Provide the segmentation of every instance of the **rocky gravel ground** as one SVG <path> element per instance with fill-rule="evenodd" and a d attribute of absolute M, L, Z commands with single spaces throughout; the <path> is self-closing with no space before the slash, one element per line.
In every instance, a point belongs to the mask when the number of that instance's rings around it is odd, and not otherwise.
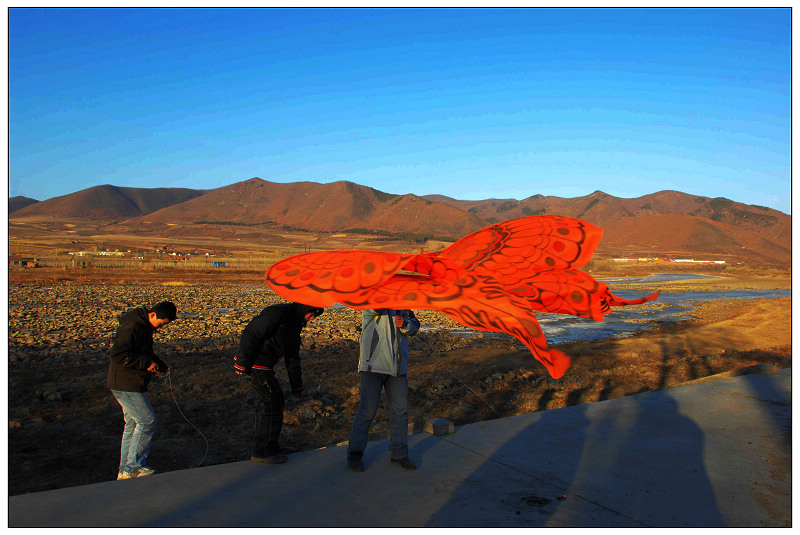
<path fill-rule="evenodd" d="M 135 307 L 172 299 L 179 307 L 179 319 L 156 333 L 156 350 L 171 367 L 170 375 L 152 382 L 149 396 L 159 418 L 159 427 L 148 464 L 163 471 L 249 459 L 253 407 L 247 381 L 233 372 L 233 356 L 242 328 L 264 307 L 282 300 L 261 286 L 242 284 L 166 282 L 129 284 L 109 282 L 10 283 L 9 288 L 9 491 L 11 495 L 114 479 L 117 471 L 120 438 L 123 426 L 121 410 L 105 386 L 107 355 L 121 313 Z M 561 381 L 553 381 L 515 338 L 480 332 L 467 337 L 451 331 L 458 325 L 435 311 L 416 311 L 425 329 L 413 338 L 410 371 L 410 421 L 419 430 L 427 418 L 443 417 L 459 424 L 601 400 L 668 386 L 686 380 L 764 361 L 783 367 L 790 365 L 791 344 L 766 341 L 759 350 L 729 348 L 710 353 L 669 356 L 641 351 L 635 367 L 616 353 L 613 344 L 564 344 L 561 348 L 574 356 L 573 367 Z M 357 362 L 360 312 L 333 306 L 304 330 L 302 357 L 306 397 L 287 401 L 282 439 L 287 448 L 300 451 L 344 443 L 358 403 Z M 705 322 L 728 319 L 749 309 L 751 303 L 729 301 L 700 306 L 697 317 L 676 324 L 660 325 L 633 338 L 663 335 L 677 337 Z M 388 417 L 382 405 L 372 430 L 376 439 L 386 435 Z M 278 376 L 288 391 L 285 369 L 278 366 Z"/>
<path fill-rule="evenodd" d="M 115 474 L 122 423 L 120 409 L 106 388 L 107 352 L 113 340 L 119 315 L 132 308 L 171 299 L 179 306 L 178 319 L 155 334 L 156 351 L 171 367 L 170 376 L 152 381 L 149 395 L 159 417 L 158 443 L 151 455 L 151 464 L 162 469 L 186 468 L 201 462 L 211 464 L 248 459 L 252 416 L 251 395 L 245 379 L 233 373 L 233 357 L 242 329 L 263 307 L 284 300 L 260 286 L 207 284 L 12 284 L 9 288 L 9 417 L 11 494 L 111 479 Z M 306 398 L 288 401 L 283 434 L 287 447 L 300 450 L 346 441 L 349 421 L 358 403 L 357 366 L 360 313 L 344 307 L 332 307 L 304 329 L 302 354 Z M 520 345 L 510 336 L 489 342 L 490 335 L 476 334 L 472 339 L 448 332 L 457 324 L 435 312 L 418 311 L 426 330 L 414 338 L 415 354 L 446 352 L 479 344 L 515 348 Z M 288 386 L 284 367 L 278 366 L 278 378 Z M 386 428 L 381 420 L 375 426 L 376 437 Z"/>
<path fill-rule="evenodd" d="M 60 367 L 72 367 L 105 360 L 121 314 L 137 306 L 147 306 L 163 300 L 171 300 L 178 305 L 178 320 L 157 333 L 157 341 L 163 354 L 179 356 L 192 353 L 235 349 L 241 331 L 250 319 L 266 306 L 284 301 L 278 295 L 256 286 L 206 284 L 202 285 L 152 284 L 131 285 L 119 284 L 63 284 L 59 285 L 14 285 L 9 290 L 9 360 L 11 364 L 36 365 L 55 359 Z M 318 320 L 309 325 L 303 332 L 306 344 L 329 343 L 333 340 L 357 342 L 360 329 L 360 313 L 344 307 L 332 307 Z M 423 334 L 414 340 L 426 350 L 446 351 L 467 345 L 464 337 L 446 334 L 458 324 L 436 312 L 420 311 L 419 315 L 427 330 L 446 329 L 433 338 Z"/>

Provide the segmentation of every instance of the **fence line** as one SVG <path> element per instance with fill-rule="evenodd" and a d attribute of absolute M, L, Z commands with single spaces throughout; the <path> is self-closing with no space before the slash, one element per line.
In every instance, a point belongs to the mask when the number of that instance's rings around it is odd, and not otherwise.
<path fill-rule="evenodd" d="M 211 261 L 200 262 L 177 260 L 139 260 L 135 259 L 121 260 L 90 257 L 81 257 L 80 260 L 67 260 L 47 258 L 37 258 L 39 267 L 60 268 L 72 268 L 76 269 L 87 268 L 102 269 L 107 268 L 152 269 L 172 268 L 179 269 L 197 269 L 220 270 L 230 269 L 243 270 L 265 270 L 275 263 L 279 259 L 259 260 L 235 258 L 221 258 L 213 260 L 213 262 L 224 262 L 225 266 L 213 266 Z"/>

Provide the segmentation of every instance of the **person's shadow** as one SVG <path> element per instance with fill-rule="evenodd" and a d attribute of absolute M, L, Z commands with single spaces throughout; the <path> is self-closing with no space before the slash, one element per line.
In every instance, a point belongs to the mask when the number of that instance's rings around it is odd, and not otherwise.
<path fill-rule="evenodd" d="M 485 461 L 465 479 L 445 506 L 430 518 L 428 526 L 563 526 L 584 527 L 607 526 L 720 526 L 725 525 L 703 461 L 704 439 L 702 430 L 690 419 L 680 414 L 676 402 L 667 390 L 538 413 L 530 422 L 531 415 L 483 423 L 482 433 L 492 433 L 492 424 L 509 436 L 498 449 L 475 452 L 486 456 Z M 447 440 L 459 443 L 458 433 Z M 516 433 L 510 433 L 508 426 L 517 426 Z M 476 494 L 484 497 L 476 501 Z"/>

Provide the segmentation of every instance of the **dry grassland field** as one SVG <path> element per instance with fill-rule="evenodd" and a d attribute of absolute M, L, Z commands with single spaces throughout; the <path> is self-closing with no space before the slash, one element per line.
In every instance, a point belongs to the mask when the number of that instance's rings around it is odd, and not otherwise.
<path fill-rule="evenodd" d="M 248 459 L 253 413 L 251 395 L 245 381 L 233 371 L 232 357 L 242 328 L 262 307 L 282 300 L 264 288 L 262 271 L 157 269 L 151 270 L 18 268 L 9 270 L 9 491 L 11 495 L 115 479 L 123 424 L 121 411 L 105 385 L 107 355 L 121 312 L 169 298 L 179 306 L 178 320 L 156 333 L 156 350 L 172 368 L 169 378 L 152 381 L 149 395 L 160 422 L 148 464 L 163 472 Z M 458 426 L 478 421 L 599 401 L 678 385 L 687 381 L 764 362 L 782 368 L 791 366 L 790 297 L 762 299 L 705 299 L 695 302 L 687 297 L 688 308 L 672 321 L 639 320 L 643 329 L 629 336 L 550 344 L 573 356 L 573 366 L 561 380 L 552 380 L 544 369 L 516 339 L 474 332 L 459 333 L 460 327 L 436 312 L 418 311 L 424 330 L 411 340 L 410 389 L 410 418 L 419 428 L 428 418 L 447 418 Z M 300 451 L 346 442 L 358 399 L 357 357 L 360 313 L 336 306 L 304 330 L 302 357 L 306 397 L 287 402 L 282 439 L 286 447 Z M 788 273 L 774 272 L 717 273 L 713 277 L 627 285 L 620 271 L 592 275 L 612 277 L 611 291 L 630 289 L 644 295 L 660 289 L 664 296 L 711 296 L 720 291 L 788 290 L 792 284 Z M 387 429 L 387 415 L 382 405 L 372 430 L 375 438 L 384 437 Z M 658 301 L 644 305 L 653 315 L 666 306 Z M 278 367 L 278 376 L 288 391 L 285 369 Z"/>

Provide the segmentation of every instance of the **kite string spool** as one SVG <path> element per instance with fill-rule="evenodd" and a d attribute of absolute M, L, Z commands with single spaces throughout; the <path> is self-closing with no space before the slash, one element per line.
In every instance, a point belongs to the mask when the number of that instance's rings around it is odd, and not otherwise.
<path fill-rule="evenodd" d="M 184 414 L 179 405 L 175 396 L 172 384 L 171 377 L 171 369 L 167 369 L 167 378 L 170 391 L 174 402 L 179 412 L 185 421 L 191 425 L 203 438 L 206 445 L 206 449 L 203 457 L 200 462 L 190 468 L 195 468 L 200 466 L 206 458 L 208 452 L 209 446 L 208 440 L 199 428 L 192 423 Z"/>

